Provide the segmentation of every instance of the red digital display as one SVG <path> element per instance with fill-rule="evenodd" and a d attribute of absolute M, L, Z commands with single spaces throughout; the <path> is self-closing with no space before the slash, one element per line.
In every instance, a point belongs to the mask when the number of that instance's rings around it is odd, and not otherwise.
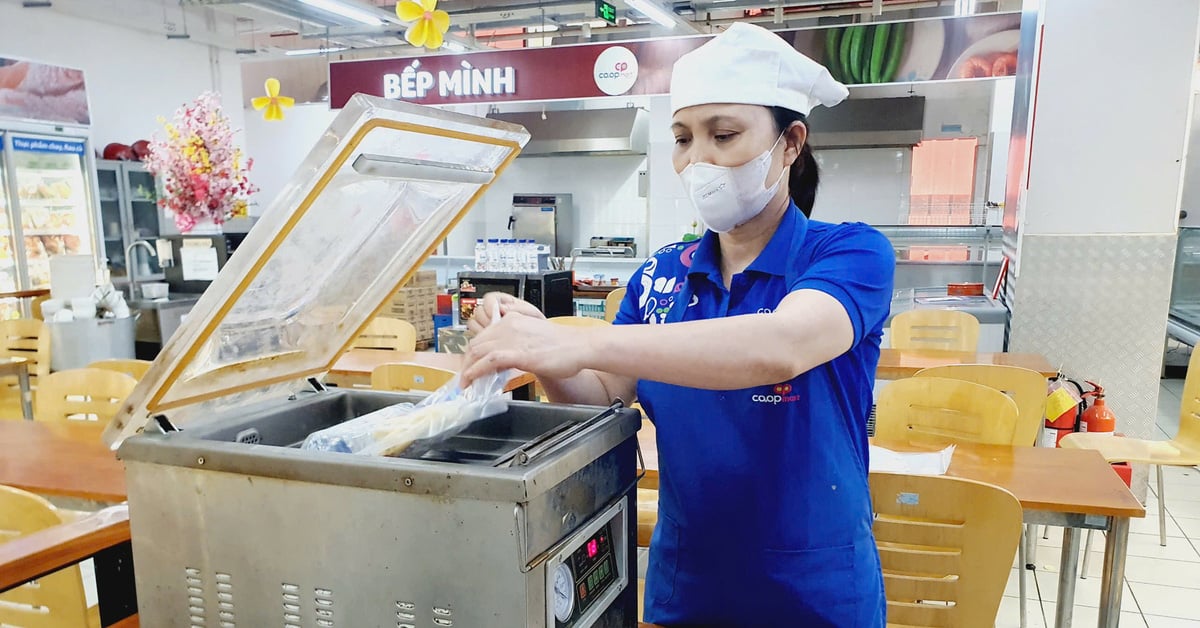
<path fill-rule="evenodd" d="M 593 539 L 588 542 L 587 547 L 587 554 L 589 558 L 593 558 L 597 555 L 599 551 L 598 542 L 596 539 Z"/>

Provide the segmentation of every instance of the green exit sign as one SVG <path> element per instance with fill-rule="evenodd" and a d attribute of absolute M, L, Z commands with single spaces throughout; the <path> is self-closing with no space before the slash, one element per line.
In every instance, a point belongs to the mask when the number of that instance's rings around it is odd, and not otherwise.
<path fill-rule="evenodd" d="M 606 0 L 596 0 L 596 17 L 604 20 L 610 24 L 615 25 L 617 18 L 615 6 Z"/>

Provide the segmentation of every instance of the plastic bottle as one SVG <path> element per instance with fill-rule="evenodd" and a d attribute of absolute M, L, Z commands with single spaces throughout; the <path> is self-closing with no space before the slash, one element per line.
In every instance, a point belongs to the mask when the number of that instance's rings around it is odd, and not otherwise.
<path fill-rule="evenodd" d="M 505 272 L 519 272 L 517 243 L 516 239 L 507 239 L 506 256 L 506 267 Z"/>
<path fill-rule="evenodd" d="M 488 272 L 495 272 L 499 269 L 500 263 L 500 252 L 501 248 L 499 243 L 499 239 L 492 238 L 487 240 L 486 250 L 487 252 L 487 258 L 484 270 Z"/>
<path fill-rule="evenodd" d="M 475 271 L 487 271 L 487 246 L 483 238 L 478 238 L 475 244 L 474 255 Z"/>
<path fill-rule="evenodd" d="M 530 246 L 531 240 L 525 239 L 521 239 L 519 242 L 519 265 L 522 273 L 526 273 L 530 272 Z"/>

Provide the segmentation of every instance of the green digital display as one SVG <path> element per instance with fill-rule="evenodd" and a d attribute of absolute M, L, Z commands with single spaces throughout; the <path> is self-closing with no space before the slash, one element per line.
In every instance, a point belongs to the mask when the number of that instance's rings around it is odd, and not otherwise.
<path fill-rule="evenodd" d="M 596 0 L 596 17 L 604 20 L 610 24 L 616 24 L 617 17 L 615 5 L 612 4 L 606 0 Z"/>

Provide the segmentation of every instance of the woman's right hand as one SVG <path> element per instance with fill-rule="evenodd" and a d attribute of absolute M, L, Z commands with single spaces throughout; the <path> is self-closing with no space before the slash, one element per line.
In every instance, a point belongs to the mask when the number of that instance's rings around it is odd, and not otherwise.
<path fill-rule="evenodd" d="M 536 318 L 545 318 L 544 314 L 533 304 L 505 293 L 493 292 L 486 295 L 478 302 L 468 323 L 468 329 L 474 334 L 478 334 L 488 327 L 492 322 L 492 317 L 498 302 L 501 317 L 513 313 Z"/>

